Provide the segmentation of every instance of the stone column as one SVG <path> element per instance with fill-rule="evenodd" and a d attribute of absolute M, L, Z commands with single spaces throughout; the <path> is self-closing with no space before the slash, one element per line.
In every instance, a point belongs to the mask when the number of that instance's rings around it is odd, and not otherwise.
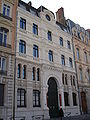
<path fill-rule="evenodd" d="M 61 96 L 62 104 L 62 108 L 65 108 L 64 99 L 64 91 L 62 87 L 61 92 Z"/>

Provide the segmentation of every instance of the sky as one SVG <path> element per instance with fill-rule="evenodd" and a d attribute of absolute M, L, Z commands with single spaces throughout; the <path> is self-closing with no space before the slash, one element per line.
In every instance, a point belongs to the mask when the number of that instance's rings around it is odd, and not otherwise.
<path fill-rule="evenodd" d="M 71 20 L 77 24 L 78 24 L 85 29 L 90 29 L 90 0 L 22 0 L 26 2 L 26 3 L 30 1 L 32 2 L 32 6 L 36 8 L 38 8 L 42 5 L 51 11 L 55 14 L 56 14 L 56 12 L 59 8 L 63 7 L 64 9 L 64 14 L 66 19 L 70 19 Z"/>

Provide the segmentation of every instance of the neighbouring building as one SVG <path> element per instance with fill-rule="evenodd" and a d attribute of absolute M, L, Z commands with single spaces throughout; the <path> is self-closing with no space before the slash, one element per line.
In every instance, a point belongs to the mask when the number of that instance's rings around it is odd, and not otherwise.
<path fill-rule="evenodd" d="M 68 27 L 67 27 L 65 21 L 62 25 L 60 22 L 59 15 L 64 19 L 62 14 L 63 8 L 59 9 L 56 14 L 57 18 L 56 20 L 53 12 L 42 6 L 41 6 L 37 9 L 33 7 L 31 2 L 27 3 L 24 2 L 20 0 L 19 1 L 17 12 L 17 37 L 16 41 L 17 45 L 16 54 L 16 100 L 15 98 L 16 107 L 15 105 L 16 111 L 15 109 L 17 118 L 21 117 L 26 120 L 29 120 L 37 118 L 42 119 L 42 118 L 57 117 L 59 116 L 59 109 L 62 107 L 66 116 L 69 112 L 72 116 L 80 114 L 79 109 L 78 92 L 76 75 L 74 62 L 73 55 L 72 41 L 72 37 L 69 33 Z"/>
<path fill-rule="evenodd" d="M 90 29 L 86 30 L 83 28 L 79 26 L 81 25 L 76 24 L 70 20 L 67 20 L 67 23 L 70 29 L 70 33 L 72 34 L 72 38 L 74 51 L 75 61 L 78 81 L 79 91 L 80 97 L 79 101 L 80 99 L 81 112 L 82 114 L 89 113 L 90 113 Z"/>
<path fill-rule="evenodd" d="M 11 116 L 12 118 L 13 112 L 13 94 L 14 78 L 14 68 L 15 52 L 15 47 L 16 31 L 16 12 L 17 0 L 0 0 L 0 120 L 10 120 Z"/>

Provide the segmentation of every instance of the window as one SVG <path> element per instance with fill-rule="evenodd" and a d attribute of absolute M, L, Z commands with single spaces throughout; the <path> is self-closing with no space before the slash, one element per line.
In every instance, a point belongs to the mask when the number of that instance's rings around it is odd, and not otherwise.
<path fill-rule="evenodd" d="M 65 84 L 68 85 L 67 78 L 67 74 L 65 74 Z"/>
<path fill-rule="evenodd" d="M 40 79 L 40 68 L 37 68 L 37 81 L 41 80 Z"/>
<path fill-rule="evenodd" d="M 62 82 L 64 85 L 64 73 L 62 73 Z"/>
<path fill-rule="evenodd" d="M 49 61 L 53 62 L 53 52 L 50 50 L 49 49 L 48 55 Z"/>
<path fill-rule="evenodd" d="M 20 53 L 24 53 L 25 55 L 26 51 L 26 45 L 25 41 L 21 40 L 20 39 L 19 46 L 19 51 Z"/>
<path fill-rule="evenodd" d="M 64 98 L 65 106 L 69 106 L 69 102 L 68 98 L 69 94 L 66 92 L 64 92 Z"/>
<path fill-rule="evenodd" d="M 87 55 L 86 51 L 85 53 L 84 51 L 85 60 L 86 64 L 88 62 Z"/>
<path fill-rule="evenodd" d="M 33 107 L 40 107 L 40 91 L 36 90 L 33 90 Z"/>
<path fill-rule="evenodd" d="M 90 70 L 88 68 L 87 73 L 87 78 L 90 83 Z"/>
<path fill-rule="evenodd" d="M 49 30 L 47 34 L 48 36 L 48 40 L 52 41 L 52 36 L 50 31 Z"/>
<path fill-rule="evenodd" d="M 79 50 L 77 47 L 76 52 L 77 58 L 79 61 L 80 57 Z"/>
<path fill-rule="evenodd" d="M 0 84 L 0 106 L 4 106 L 4 84 Z"/>
<path fill-rule="evenodd" d="M 33 67 L 32 70 L 32 80 L 35 80 L 35 67 Z"/>
<path fill-rule="evenodd" d="M 0 70 L 2 71 L 6 71 L 6 58 L 2 57 L 0 57 Z"/>
<path fill-rule="evenodd" d="M 49 15 L 47 14 L 46 13 L 46 18 L 49 22 L 51 20 Z"/>
<path fill-rule="evenodd" d="M 17 107 L 26 107 L 26 91 L 23 89 L 18 89 L 17 92 Z"/>
<path fill-rule="evenodd" d="M 73 106 L 76 106 L 77 104 L 77 98 L 75 93 L 72 93 L 73 101 Z"/>
<path fill-rule="evenodd" d="M 23 79 L 26 79 L 26 65 L 24 65 L 23 68 Z"/>
<path fill-rule="evenodd" d="M 18 68 L 17 75 L 18 78 L 21 78 L 21 64 L 18 64 Z"/>
<path fill-rule="evenodd" d="M 67 48 L 70 49 L 71 49 L 70 42 L 71 41 L 67 41 Z"/>
<path fill-rule="evenodd" d="M 10 17 L 10 6 L 7 6 L 5 3 L 3 6 L 3 15 L 6 16 Z"/>
<path fill-rule="evenodd" d="M 37 45 L 33 45 L 33 57 L 39 58 L 37 57 L 39 57 L 38 50 L 38 46 Z"/>
<path fill-rule="evenodd" d="M 84 42 L 84 36 L 82 34 L 81 37 L 82 42 Z"/>
<path fill-rule="evenodd" d="M 82 74 L 82 69 L 80 67 L 79 72 L 80 77 L 79 75 L 81 81 L 83 77 Z"/>
<path fill-rule="evenodd" d="M 65 59 L 64 55 L 61 55 L 61 64 L 64 65 L 65 65 Z"/>
<path fill-rule="evenodd" d="M 71 86 L 73 84 L 72 79 L 72 75 L 70 75 Z"/>
<path fill-rule="evenodd" d="M 73 84 L 75 87 L 75 76 L 73 76 Z"/>
<path fill-rule="evenodd" d="M 38 26 L 37 25 L 33 23 L 33 33 L 37 35 L 38 35 Z"/>
<path fill-rule="evenodd" d="M 6 46 L 7 40 L 7 34 L 8 30 L 3 28 L 0 28 L 0 45 Z"/>
<path fill-rule="evenodd" d="M 69 63 L 70 67 L 73 67 L 72 60 L 73 59 L 69 57 Z"/>
<path fill-rule="evenodd" d="M 60 45 L 63 46 L 63 38 L 61 36 L 59 40 L 60 40 Z"/>
<path fill-rule="evenodd" d="M 20 28 L 26 30 L 26 20 L 22 18 L 20 18 Z"/>

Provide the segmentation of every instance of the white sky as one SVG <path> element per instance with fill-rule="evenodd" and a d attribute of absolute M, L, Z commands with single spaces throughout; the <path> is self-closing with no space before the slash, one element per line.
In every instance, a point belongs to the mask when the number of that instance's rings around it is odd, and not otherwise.
<path fill-rule="evenodd" d="M 32 2 L 32 6 L 36 8 L 40 7 L 42 5 L 51 11 L 55 13 L 53 14 L 56 14 L 56 11 L 61 7 L 65 8 L 64 9 L 64 14 L 67 20 L 68 18 L 70 19 L 74 22 L 79 24 L 80 26 L 86 28 L 84 29 L 88 29 L 89 28 L 90 30 L 90 0 L 22 0 L 26 2 L 32 1 L 30 2 Z"/>

